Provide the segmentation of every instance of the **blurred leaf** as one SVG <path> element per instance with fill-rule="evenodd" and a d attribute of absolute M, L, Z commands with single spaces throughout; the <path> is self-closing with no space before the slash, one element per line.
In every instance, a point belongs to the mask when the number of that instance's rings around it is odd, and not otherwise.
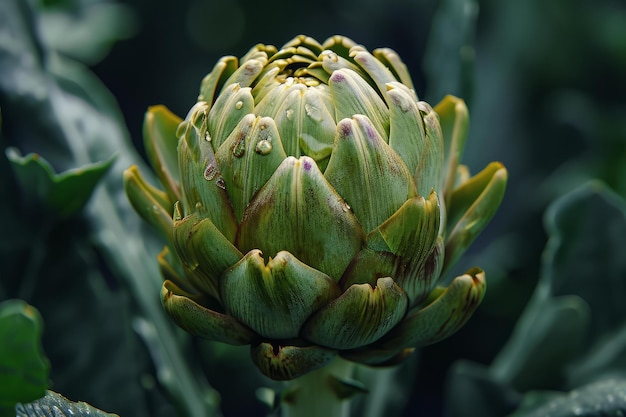
<path fill-rule="evenodd" d="M 424 59 L 424 66 L 428 81 L 428 89 L 426 100 L 433 103 L 437 102 L 447 95 L 451 94 L 464 99 L 468 104 L 472 102 L 474 78 L 474 41 L 476 22 L 478 17 L 479 7 L 478 2 L 474 0 L 444 0 L 440 5 L 433 19 L 432 26 Z"/>
<path fill-rule="evenodd" d="M 15 408 L 14 416 L 19 417 L 102 417 L 120 417 L 115 414 L 109 414 L 95 408 L 84 402 L 73 402 L 62 396 L 52 391 L 47 391 L 44 397 L 36 401 L 26 404 L 18 404 Z"/>
<path fill-rule="evenodd" d="M 455 412 L 454 416 L 474 415 L 474 411 L 484 406 L 486 410 L 481 415 L 501 415 L 501 404 L 508 404 L 509 392 L 572 387 L 587 383 L 600 377 L 626 371 L 626 314 L 622 296 L 626 291 L 626 259 L 622 256 L 626 244 L 626 203 L 600 183 L 590 182 L 563 196 L 552 204 L 544 216 L 549 239 L 544 253 L 542 274 L 533 296 L 518 321 L 508 341 L 489 367 L 483 369 L 478 365 L 459 364 L 452 369 L 448 379 L 449 408 Z"/>
<path fill-rule="evenodd" d="M 133 36 L 137 30 L 137 17 L 132 9 L 128 5 L 108 0 L 98 1 L 79 1 L 66 4 L 50 6 L 39 6 L 40 14 L 40 26 L 42 37 L 50 48 L 87 64 L 95 64 L 105 57 L 114 43 L 119 40 L 127 39 Z"/>
<path fill-rule="evenodd" d="M 190 367 L 183 353 L 186 340 L 166 316 L 161 307 L 159 295 L 161 280 L 155 257 L 164 243 L 145 227 L 127 202 L 122 185 L 122 170 L 133 164 L 145 166 L 130 143 L 123 118 L 112 95 L 92 73 L 82 65 L 62 57 L 50 49 L 40 37 L 38 16 L 33 13 L 32 1 L 2 0 L 0 6 L 0 99 L 7 139 L 18 141 L 21 152 L 35 152 L 44 156 L 57 169 L 62 171 L 108 159 L 115 154 L 119 155 L 85 208 L 88 224 L 89 236 L 64 247 L 35 231 L 48 259 L 68 260 L 76 263 L 69 265 L 57 264 L 56 277 L 63 277 L 71 289 L 75 289 L 77 284 L 71 283 L 72 276 L 78 283 L 95 286 L 89 291 L 97 298 L 92 307 L 115 306 L 103 295 L 98 296 L 101 286 L 122 284 L 132 294 L 132 302 L 124 299 L 124 291 L 120 292 L 118 302 L 127 302 L 156 329 L 156 346 L 151 346 L 157 377 L 186 416 L 208 416 L 217 413 L 216 393 Z M 57 286 L 56 290 L 67 296 L 64 316 L 57 314 L 59 322 L 71 321 L 76 312 L 71 310 L 72 302 L 88 300 L 77 292 L 68 292 Z M 82 330 L 98 336 L 98 326 L 89 325 L 86 319 Z M 97 381 L 110 386 L 120 382 L 102 377 Z M 80 269 L 80 257 L 87 259 L 88 269 Z M 81 366 L 106 366 L 106 362 L 88 363 Z M 118 329 L 122 333 L 131 329 L 126 319 L 125 326 Z M 72 268 L 74 275 L 70 275 L 62 268 Z M 66 234 L 58 233 L 53 236 L 61 239 Z M 112 321 L 112 330 L 120 326 Z M 111 276 L 102 276 L 100 269 Z M 140 385 L 136 378 L 134 387 Z M 68 375 L 70 369 L 62 369 Z M 90 388 L 83 383 L 83 389 Z"/>
<path fill-rule="evenodd" d="M 461 360 L 456 362 L 449 371 L 452 376 L 446 386 L 446 395 L 451 400 L 446 403 L 446 416 L 450 417 L 463 416 L 499 417 L 514 411 L 521 400 L 521 395 L 511 387 L 494 378 L 486 366 L 468 361 Z"/>
<path fill-rule="evenodd" d="M 619 378 L 609 378 L 582 387 L 565 394 L 558 395 L 539 392 L 531 392 L 526 395 L 521 408 L 509 417 L 566 417 L 583 416 L 588 417 L 623 416 L 626 411 L 626 380 Z"/>
<path fill-rule="evenodd" d="M 626 309 L 622 296 L 626 291 L 626 260 L 623 256 L 623 249 L 626 245 L 626 212 L 623 202 L 606 188 L 596 183 L 589 183 L 564 196 L 552 204 L 546 214 L 546 228 L 550 237 L 545 251 L 542 275 L 532 299 L 518 323 L 510 340 L 492 364 L 492 372 L 501 380 L 510 382 L 519 389 L 559 387 L 565 376 L 565 366 L 585 349 L 589 349 L 599 338 L 616 330 L 626 322 Z"/>
<path fill-rule="evenodd" d="M 9 148 L 6 153 L 13 166 L 14 171 L 23 191 L 38 199 L 53 210 L 59 217 L 64 218 L 69 216 L 82 208 L 90 197 L 96 185 L 112 164 L 113 158 L 106 161 L 89 164 L 80 168 L 66 171 L 61 174 L 56 174 L 48 162 L 42 157 L 37 154 L 32 154 L 22 157 L 17 149 Z"/>
<path fill-rule="evenodd" d="M 510 339 L 492 363 L 491 371 L 496 379 L 508 383 L 522 391 L 533 388 L 547 388 L 560 385 L 564 379 L 565 368 L 579 351 L 586 334 L 589 322 L 589 308 L 581 298 L 574 296 L 562 296 L 562 297 L 533 300 L 520 318 Z"/>
<path fill-rule="evenodd" d="M 570 387 L 580 386 L 589 381 L 596 379 L 601 376 L 609 376 L 615 373 L 625 372 L 626 368 L 626 322 L 620 329 L 601 338 L 583 355 L 568 366 L 567 373 L 567 377 Z"/>
<path fill-rule="evenodd" d="M 569 294 L 578 295 L 588 303 L 592 311 L 592 321 L 587 341 L 592 343 L 609 332 L 613 331 L 626 322 L 626 305 L 623 301 L 623 296 L 626 292 L 626 259 L 623 255 L 626 247 L 626 204 L 622 199 L 600 183 L 590 182 L 565 195 L 550 206 L 545 217 L 546 228 L 550 237 L 544 256 L 544 266 L 538 292 L 548 292 L 555 296 Z"/>
<path fill-rule="evenodd" d="M 0 303 L 0 356 L 0 415 L 5 416 L 15 415 L 13 411 L 17 402 L 30 402 L 45 395 L 48 384 L 49 364 L 43 353 L 41 341 L 43 323 L 38 311 L 33 307 L 20 300 L 8 300 Z"/>

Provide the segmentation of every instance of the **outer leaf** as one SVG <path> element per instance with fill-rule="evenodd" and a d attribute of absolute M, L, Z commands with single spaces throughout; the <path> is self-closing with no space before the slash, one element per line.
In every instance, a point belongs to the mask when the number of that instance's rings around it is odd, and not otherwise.
<path fill-rule="evenodd" d="M 438 114 L 442 132 L 443 132 L 444 162 L 442 176 L 443 182 L 442 187 L 446 201 L 455 183 L 457 166 L 459 165 L 463 152 L 468 131 L 469 123 L 469 117 L 467 108 L 463 100 L 453 96 L 448 95 L 439 103 L 435 106 L 434 111 Z"/>
<path fill-rule="evenodd" d="M 495 214 L 504 196 L 508 175 L 506 169 L 499 163 L 492 163 L 479 174 L 476 181 L 469 180 L 452 194 L 452 201 L 457 190 L 458 203 L 462 206 L 471 204 L 458 221 L 454 224 L 449 226 L 453 227 L 446 240 L 444 271 L 453 265 L 488 223 Z M 450 211 L 456 211 L 453 206 Z M 483 175 L 486 171 L 487 175 Z"/>
<path fill-rule="evenodd" d="M 381 48 L 373 50 L 373 55 L 392 71 L 396 79 L 410 89 L 414 89 L 411 77 L 407 67 L 396 52 L 388 48 Z"/>
<path fill-rule="evenodd" d="M 206 75 L 202 81 L 200 91 L 198 98 L 198 101 L 204 101 L 211 105 L 215 98 L 215 94 L 221 89 L 224 84 L 224 81 L 236 70 L 238 62 L 237 58 L 232 56 L 225 56 L 218 61 L 210 73 Z"/>
<path fill-rule="evenodd" d="M 314 160 L 307 157 L 295 158 L 287 157 L 263 188 L 259 191 L 246 210 L 237 237 L 237 247 L 244 252 L 254 249 L 260 249 L 268 258 L 285 249 L 308 265 L 323 272 L 338 281 L 352 258 L 360 249 L 364 240 L 364 234 L 356 218 L 339 195 L 333 189 L 319 170 Z"/>
<path fill-rule="evenodd" d="M 390 131 L 389 144 L 404 160 L 415 181 L 419 195 L 426 196 L 433 190 L 441 193 L 441 167 L 443 163 L 443 142 L 438 130 L 430 128 L 426 130 L 424 124 L 425 119 L 432 123 L 433 115 L 423 115 L 423 107 L 417 101 L 415 93 L 402 84 L 392 83 L 387 86 L 389 90 L 387 94 L 390 111 Z"/>
<path fill-rule="evenodd" d="M 387 106 L 374 89 L 362 77 L 352 70 L 346 69 L 341 69 L 332 73 L 329 81 L 329 85 L 335 106 L 336 111 L 335 120 L 341 120 L 345 118 L 351 118 L 357 114 L 366 116 L 373 124 L 380 137 L 384 138 L 388 138 L 389 130 L 389 114 Z"/>
<path fill-rule="evenodd" d="M 44 355 L 41 342 L 43 322 L 39 313 L 35 308 L 20 300 L 8 300 L 0 303 L 0 356 L 0 414 L 5 415 L 6 410 L 12 410 L 17 402 L 29 402 L 44 396 L 49 384 L 48 378 L 50 367 L 48 361 Z"/>
<path fill-rule="evenodd" d="M 372 79 L 383 96 L 387 100 L 387 91 L 386 84 L 397 81 L 392 72 L 384 64 L 362 47 L 359 46 L 351 48 L 350 56 L 361 66 Z"/>
<path fill-rule="evenodd" d="M 275 380 L 291 380 L 328 364 L 336 355 L 335 351 L 317 346 L 303 346 L 283 345 L 264 342 L 256 346 L 251 346 L 251 357 L 259 369 L 268 377 Z"/>
<path fill-rule="evenodd" d="M 371 231 L 390 217 L 409 199 L 417 195 L 411 174 L 402 160 L 375 130 L 369 119 L 361 115 L 356 115 L 349 119 L 344 119 L 338 123 L 334 150 L 325 173 L 327 180 L 351 207 L 366 232 Z"/>
<path fill-rule="evenodd" d="M 297 338 L 304 323 L 310 315 L 340 295 L 340 289 L 332 279 L 325 274 L 312 268 L 301 262 L 288 252 L 281 251 L 266 264 L 260 251 L 254 250 L 246 254 L 242 260 L 223 274 L 220 280 L 222 299 L 228 313 L 247 325 L 263 337 L 271 339 L 284 339 Z"/>
<path fill-rule="evenodd" d="M 191 334 L 210 340 L 235 345 L 243 345 L 251 343 L 257 337 L 254 332 L 230 316 L 208 308 L 194 301 L 191 295 L 186 293 L 170 281 L 165 281 L 161 291 L 161 297 L 164 308 L 177 324 Z"/>
<path fill-rule="evenodd" d="M 232 84 L 225 87 L 216 100 L 210 109 L 207 118 L 207 126 L 206 139 L 210 139 L 213 150 L 217 153 L 221 145 L 245 116 L 251 113 L 254 107 L 254 100 L 249 87 L 243 88 L 238 84 Z"/>
<path fill-rule="evenodd" d="M 17 150 L 11 149 L 7 152 L 7 156 L 12 163 L 15 175 L 25 193 L 30 194 L 32 198 L 38 199 L 48 206 L 61 218 L 65 218 L 78 211 L 86 204 L 98 182 L 111 166 L 114 160 L 113 158 L 109 160 L 86 165 L 80 168 L 66 171 L 61 174 L 55 174 L 49 163 L 43 158 L 36 154 L 31 154 L 24 157 L 20 156 Z"/>
<path fill-rule="evenodd" d="M 257 117 L 253 114 L 247 114 L 234 129 L 218 150 L 216 156 L 217 165 L 215 170 L 220 170 L 229 199 L 237 221 L 241 221 L 244 211 L 256 193 L 269 179 L 281 163 L 286 157 L 282 144 L 281 138 L 277 130 L 274 120 L 268 117 Z"/>
<path fill-rule="evenodd" d="M 184 216 L 197 212 L 200 216 L 209 218 L 212 222 L 228 240 L 233 241 L 236 232 L 237 222 L 225 189 L 226 185 L 219 171 L 211 144 L 206 137 L 206 104 L 198 103 L 190 111 L 185 121 L 180 125 L 179 132 L 181 136 L 178 149 L 179 165 L 181 172 L 183 211 Z"/>
<path fill-rule="evenodd" d="M 440 220 L 439 204 L 437 196 L 433 191 L 426 200 L 422 197 L 415 197 L 407 201 L 388 219 L 369 234 L 367 238 L 367 247 L 376 251 L 388 251 L 403 258 L 406 262 L 410 261 L 420 266 L 432 252 L 435 246 L 439 230 Z"/>
<path fill-rule="evenodd" d="M 26 404 L 20 404 L 15 407 L 15 413 L 16 417 L 70 417 L 77 416 L 110 417 L 119 417 L 118 415 L 106 413 L 93 407 L 86 403 L 82 402 L 73 402 L 62 396 L 52 391 L 47 391 L 45 397 L 33 402 Z"/>
<path fill-rule="evenodd" d="M 229 86 L 234 84 L 238 84 L 242 87 L 246 87 L 250 86 L 261 72 L 268 59 L 265 56 L 257 54 L 254 59 L 249 57 L 241 62 L 239 67 L 231 74 L 229 78 L 224 81 L 224 86 Z"/>
<path fill-rule="evenodd" d="M 173 239 L 176 251 L 183 264 L 188 270 L 188 275 L 194 286 L 219 300 L 219 287 L 218 280 L 222 273 L 242 258 L 241 252 L 227 239 L 221 233 L 211 221 L 195 213 L 182 219 L 175 219 Z"/>
<path fill-rule="evenodd" d="M 159 231 L 168 240 L 172 238 L 173 225 L 171 213 L 171 209 L 168 196 L 162 191 L 157 189 L 146 182 L 139 171 L 138 167 L 134 165 L 125 171 L 123 176 L 124 180 L 124 185 L 127 196 L 131 204 L 138 214 Z"/>
<path fill-rule="evenodd" d="M 475 268 L 456 278 L 437 299 L 427 306 L 408 316 L 381 341 L 380 346 L 391 350 L 409 347 L 430 345 L 450 336 L 462 327 L 471 316 L 480 303 L 486 289 L 485 274 L 480 270 Z"/>
<path fill-rule="evenodd" d="M 300 156 L 301 151 L 318 162 L 326 158 L 330 155 L 333 148 L 336 126 L 333 104 L 330 97 L 330 92 L 327 86 L 319 86 L 315 88 L 297 88 L 302 84 L 295 84 L 289 90 L 289 94 L 284 97 L 284 101 L 280 102 L 278 107 L 273 115 L 267 114 L 274 118 L 283 141 L 288 141 L 290 150 L 289 155 Z"/>
<path fill-rule="evenodd" d="M 404 291 L 390 278 L 378 278 L 375 288 L 367 284 L 355 284 L 350 287 L 338 298 L 330 303 L 310 318 L 303 330 L 303 335 L 309 340 L 317 344 L 331 348 L 340 349 L 352 349 L 372 343 L 384 335 L 404 317 L 408 306 L 408 299 Z"/>
<path fill-rule="evenodd" d="M 180 173 L 179 173 L 177 152 L 178 144 L 178 138 L 176 134 L 177 129 L 182 120 L 168 109 L 164 106 L 151 106 L 146 113 L 143 126 L 143 132 L 145 149 L 151 164 L 155 171 L 161 183 L 165 188 L 170 200 L 169 205 L 170 207 L 181 198 L 180 191 Z"/>

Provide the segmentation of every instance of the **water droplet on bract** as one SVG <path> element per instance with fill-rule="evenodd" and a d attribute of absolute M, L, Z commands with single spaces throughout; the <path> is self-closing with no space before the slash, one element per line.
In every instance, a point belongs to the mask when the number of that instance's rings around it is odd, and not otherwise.
<path fill-rule="evenodd" d="M 345 212 L 349 212 L 351 209 L 351 207 L 344 201 L 342 201 L 342 210 Z"/>
<path fill-rule="evenodd" d="M 235 105 L 236 109 L 238 110 L 242 109 L 243 105 L 243 102 L 242 101 L 238 101 Z"/>
<path fill-rule="evenodd" d="M 294 110 L 292 109 L 287 109 L 285 112 L 285 114 L 288 120 L 292 120 L 293 118 Z"/>
<path fill-rule="evenodd" d="M 217 178 L 216 183 L 217 186 L 222 189 L 225 190 L 226 186 L 224 179 L 221 176 Z"/>
<path fill-rule="evenodd" d="M 206 168 L 204 172 L 204 176 L 206 180 L 211 181 L 216 176 L 218 171 L 216 166 L 212 163 L 209 163 Z"/>
<path fill-rule="evenodd" d="M 203 206 L 201 202 L 196 202 L 195 207 L 197 211 L 202 211 L 202 208 Z"/>
<path fill-rule="evenodd" d="M 309 103 L 305 103 L 305 111 L 308 117 L 312 118 L 314 120 L 319 120 L 321 119 L 320 114 L 320 112 L 318 108 L 314 106 Z"/>
<path fill-rule="evenodd" d="M 240 158 L 244 155 L 245 149 L 245 141 L 243 136 L 234 146 L 232 150 L 233 155 L 238 158 Z"/>
<path fill-rule="evenodd" d="M 260 154 L 263 155 L 268 155 L 272 150 L 272 145 L 270 140 L 260 140 L 256 145 L 255 151 Z"/>
<path fill-rule="evenodd" d="M 207 131 L 205 134 L 205 139 L 207 142 L 211 142 L 212 139 L 210 133 Z"/>

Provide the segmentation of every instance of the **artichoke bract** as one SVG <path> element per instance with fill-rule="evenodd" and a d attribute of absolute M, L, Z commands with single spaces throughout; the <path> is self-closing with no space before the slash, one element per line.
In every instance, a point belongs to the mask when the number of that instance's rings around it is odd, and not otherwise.
<path fill-rule="evenodd" d="M 161 297 L 164 308 L 178 325 L 193 335 L 234 345 L 250 344 L 252 360 L 265 375 L 278 380 L 292 379 L 327 364 L 337 355 L 367 365 L 395 364 L 417 347 L 440 341 L 460 329 L 480 303 L 486 287 L 484 272 L 476 267 L 453 279 L 446 288 L 437 286 L 440 276 L 453 264 L 493 216 L 502 199 L 507 179 L 506 169 L 496 161 L 473 177 L 460 162 L 468 127 L 468 111 L 462 100 L 448 95 L 434 108 L 417 98 L 406 66 L 391 49 L 368 50 L 344 37 L 335 35 L 322 44 L 300 35 L 280 49 L 259 43 L 240 59 L 224 56 L 202 82 L 198 100 L 183 121 L 161 105 L 148 109 L 144 124 L 145 149 L 162 187 L 151 186 L 133 165 L 124 173 L 125 188 L 133 208 L 167 238 L 167 245 L 158 258 L 164 280 Z"/>

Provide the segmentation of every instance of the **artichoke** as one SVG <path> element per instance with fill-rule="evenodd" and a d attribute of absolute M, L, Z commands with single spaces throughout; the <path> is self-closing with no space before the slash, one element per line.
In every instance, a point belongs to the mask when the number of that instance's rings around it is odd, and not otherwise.
<path fill-rule="evenodd" d="M 143 178 L 135 165 L 124 173 L 126 193 L 135 210 L 162 233 L 168 242 L 158 259 L 164 279 L 161 296 L 164 308 L 178 325 L 193 335 L 234 345 L 250 344 L 252 360 L 265 375 L 277 380 L 291 379 L 323 366 L 337 355 L 360 364 L 381 365 L 397 363 L 416 347 L 431 344 L 451 335 L 467 321 L 482 299 L 486 287 L 484 272 L 476 267 L 453 279 L 446 288 L 437 286 L 441 274 L 452 265 L 493 216 L 502 199 L 508 174 L 500 163 L 492 163 L 472 178 L 459 162 L 468 130 L 468 111 L 463 101 L 450 95 L 434 108 L 417 98 L 407 68 L 391 49 L 368 50 L 344 37 L 335 35 L 322 44 L 309 37 L 299 36 L 281 48 L 258 44 L 239 60 L 230 56 L 222 58 L 202 81 L 198 100 L 183 121 L 162 106 L 150 107 L 144 122 L 145 147 L 163 189 L 156 188 Z"/>

